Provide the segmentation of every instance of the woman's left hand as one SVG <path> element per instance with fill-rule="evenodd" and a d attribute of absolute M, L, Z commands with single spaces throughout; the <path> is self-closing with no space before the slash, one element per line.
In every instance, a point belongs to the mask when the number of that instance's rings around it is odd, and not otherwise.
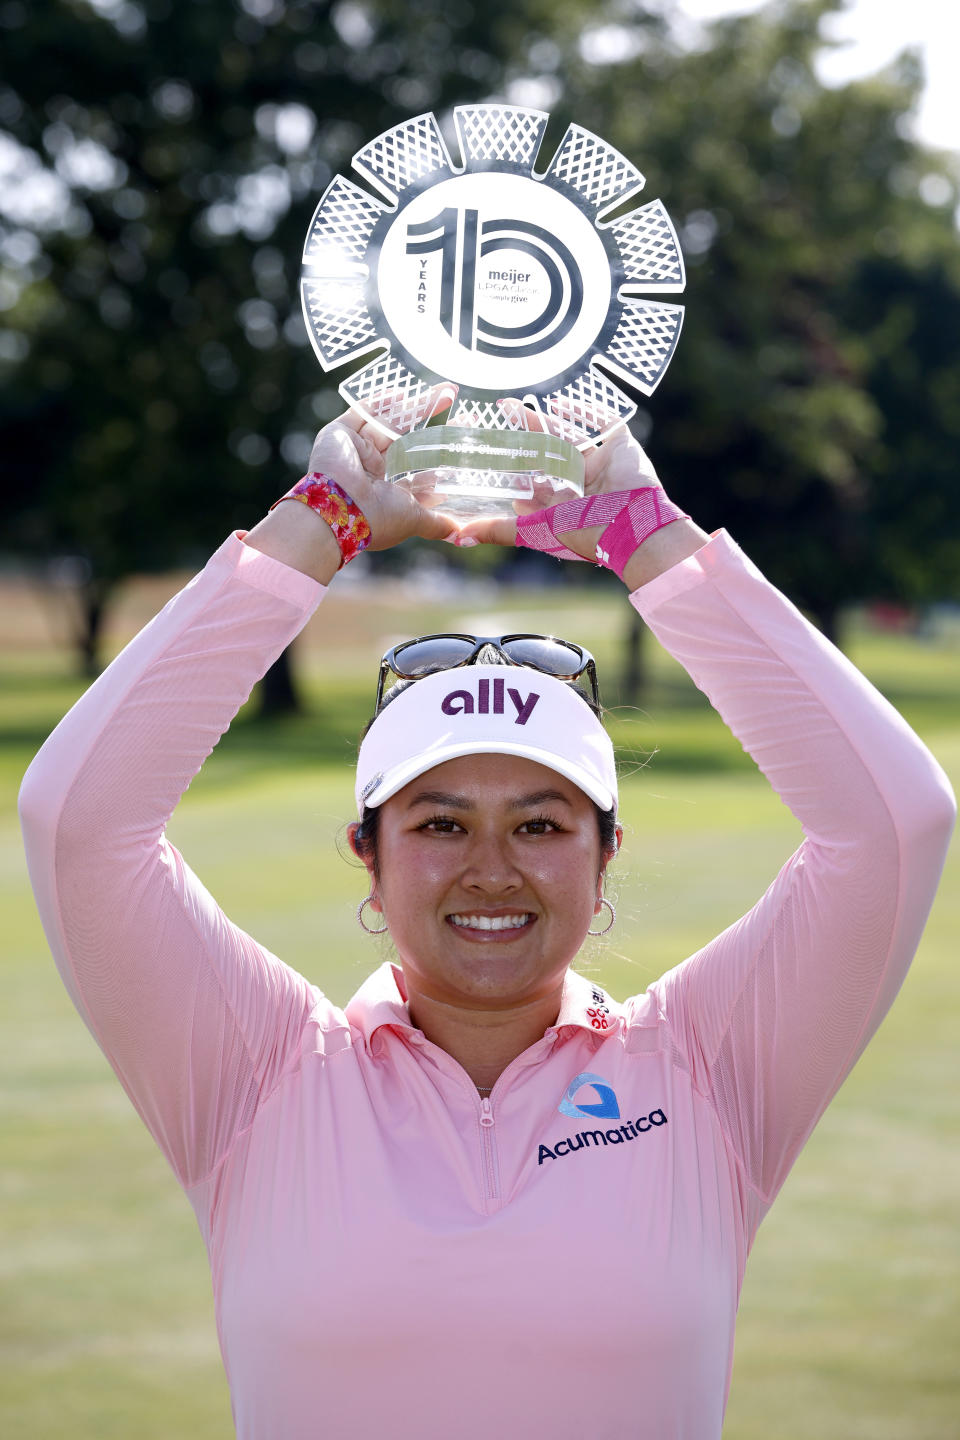
<path fill-rule="evenodd" d="M 613 430 L 605 440 L 584 452 L 585 477 L 584 496 L 661 486 L 652 462 L 624 424 Z M 517 518 L 500 516 L 475 519 L 463 525 L 457 543 L 462 544 L 464 539 L 512 547 L 516 544 Z M 587 529 L 562 533 L 557 537 L 567 548 L 588 561 L 595 561 L 597 544 L 604 526 L 593 526 Z M 554 428 L 543 424 L 540 417 L 516 399 L 501 401 L 503 408 L 521 416 L 526 430 L 541 431 Z M 523 511 L 538 510 L 547 501 L 523 504 Z"/>

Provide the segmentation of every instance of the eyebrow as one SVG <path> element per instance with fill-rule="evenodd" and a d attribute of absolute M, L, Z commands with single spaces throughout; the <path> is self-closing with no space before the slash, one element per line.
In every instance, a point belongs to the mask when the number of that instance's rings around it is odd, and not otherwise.
<path fill-rule="evenodd" d="M 571 804 L 569 798 L 559 791 L 554 789 L 543 789 L 523 796 L 511 802 L 510 808 L 515 810 L 540 805 L 544 803 L 558 801 L 567 805 Z"/>
<path fill-rule="evenodd" d="M 451 809 L 471 811 L 477 807 L 466 796 L 445 792 L 429 790 L 417 792 L 409 801 L 407 808 L 411 809 L 422 804 L 429 804 Z M 567 796 L 555 789 L 543 789 L 523 795 L 509 802 L 508 809 L 519 810 L 549 802 L 560 802 L 569 806 L 571 802 Z"/>

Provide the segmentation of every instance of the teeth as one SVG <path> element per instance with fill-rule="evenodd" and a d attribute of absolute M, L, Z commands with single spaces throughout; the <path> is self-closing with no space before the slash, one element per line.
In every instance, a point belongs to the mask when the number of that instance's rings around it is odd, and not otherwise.
<path fill-rule="evenodd" d="M 528 923 L 532 917 L 528 914 L 501 916 L 496 917 L 458 914 L 453 914 L 450 918 L 453 923 L 461 927 L 483 930 L 496 931 L 519 928 Z"/>

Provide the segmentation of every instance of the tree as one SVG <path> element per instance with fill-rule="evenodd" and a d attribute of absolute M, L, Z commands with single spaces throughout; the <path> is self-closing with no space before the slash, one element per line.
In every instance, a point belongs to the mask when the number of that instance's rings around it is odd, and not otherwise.
<path fill-rule="evenodd" d="M 709 528 L 725 524 L 773 578 L 835 635 L 840 606 L 879 595 L 955 594 L 960 485 L 953 460 L 960 367 L 955 341 L 960 286 L 954 213 L 958 197 L 956 158 L 930 152 L 910 138 L 907 123 L 922 87 L 917 61 L 908 53 L 882 75 L 837 89 L 825 88 L 814 71 L 823 18 L 840 0 L 792 0 L 709 27 L 709 44 L 693 52 L 637 28 L 629 12 L 613 12 L 604 39 L 605 64 L 586 63 L 583 45 L 569 47 L 556 68 L 564 110 L 624 150 L 648 175 L 647 194 L 661 197 L 678 223 L 688 265 L 685 324 L 677 354 L 661 390 L 644 407 L 651 451 L 671 491 Z"/>
<path fill-rule="evenodd" d="M 232 528 L 249 525 L 291 481 L 290 469 L 304 462 L 313 432 L 340 404 L 308 348 L 297 299 L 300 255 L 310 213 L 332 175 L 366 139 L 411 114 L 486 94 L 501 83 L 506 55 L 524 51 L 555 12 L 544 0 L 490 0 L 481 8 L 455 0 L 320 3 L 316 0 L 206 0 L 174 6 L 165 0 L 55 0 L 37 7 L 10 0 L 0 8 L 0 164 L 10 182 L 0 188 L 0 249 L 5 261 L 6 329 L 0 333 L 5 521 L 8 544 L 37 557 L 75 555 L 83 582 L 83 663 L 95 667 L 99 624 L 115 584 L 131 572 L 197 561 Z"/>
<path fill-rule="evenodd" d="M 838 607 L 858 598 L 955 593 L 958 483 L 951 463 L 960 383 L 953 339 L 960 287 L 953 209 L 958 195 L 955 162 L 919 147 L 904 128 L 922 83 L 910 56 L 876 79 L 830 91 L 815 76 L 821 20 L 840 0 L 790 0 L 711 28 L 709 46 L 685 51 L 661 15 L 613 0 L 585 9 L 571 0 L 490 0 L 481 10 L 462 0 L 342 0 L 333 6 L 313 0 L 50 0 L 42 7 L 9 0 L 0 9 L 0 172 L 0 253 L 6 268 L 0 283 L 4 508 L 9 543 L 36 556 L 76 555 L 84 575 L 85 659 L 95 664 L 97 627 L 116 581 L 135 570 L 199 561 L 214 542 L 259 515 L 304 458 L 312 431 L 340 405 L 306 345 L 295 292 L 302 240 L 314 201 L 363 140 L 415 112 L 499 94 L 553 111 L 544 156 L 572 117 L 614 143 L 648 172 L 647 195 L 661 197 L 678 222 L 689 268 L 684 335 L 667 379 L 637 419 L 669 487 L 707 527 L 725 523 L 777 582 L 835 632 Z"/>
<path fill-rule="evenodd" d="M 911 606 L 957 596 L 960 579 L 960 478 L 956 460 L 960 431 L 960 366 L 957 361 L 956 337 L 960 330 L 960 280 L 956 252 L 915 259 L 897 253 L 866 256 L 842 301 L 844 322 L 868 339 L 863 379 L 882 419 L 882 444 L 869 473 L 869 496 L 864 525 L 867 562 L 863 594 Z"/>

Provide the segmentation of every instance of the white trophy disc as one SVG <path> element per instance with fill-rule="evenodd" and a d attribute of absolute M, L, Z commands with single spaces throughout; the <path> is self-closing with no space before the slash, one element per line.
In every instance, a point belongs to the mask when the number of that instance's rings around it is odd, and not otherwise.
<path fill-rule="evenodd" d="M 339 175 L 330 183 L 313 216 L 304 247 L 301 294 L 308 334 L 324 370 L 367 358 L 338 388 L 346 401 L 397 442 L 387 451 L 387 476 L 429 503 L 461 516 L 526 511 L 583 493 L 583 452 L 637 410 L 617 380 L 648 396 L 658 385 L 678 344 L 683 308 L 646 297 L 684 289 L 684 266 L 674 227 L 659 200 L 606 219 L 639 192 L 645 179 L 627 159 L 592 133 L 572 124 L 544 173 L 533 169 L 549 116 L 543 112 L 507 105 L 457 106 L 453 115 L 463 163 L 454 166 L 432 112 L 397 125 L 362 147 L 352 165 L 378 196 Z M 441 426 L 423 424 L 438 386 L 456 385 L 456 397 Z M 530 430 L 506 397 L 522 399 L 544 428 Z"/>

